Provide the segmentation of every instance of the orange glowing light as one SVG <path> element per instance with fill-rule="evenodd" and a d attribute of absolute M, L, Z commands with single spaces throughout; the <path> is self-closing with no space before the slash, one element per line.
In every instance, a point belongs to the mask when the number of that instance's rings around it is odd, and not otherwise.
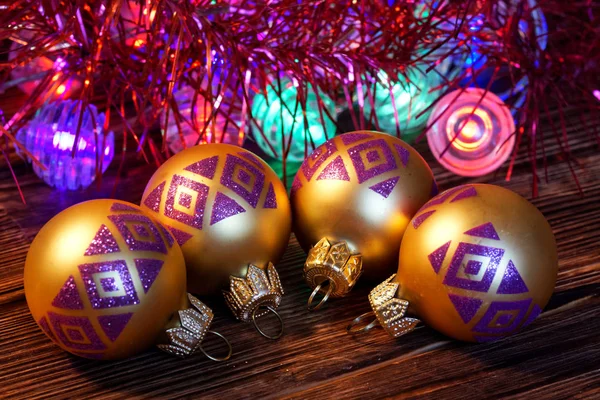
<path fill-rule="evenodd" d="M 67 87 L 63 84 L 62 84 L 57 88 L 56 93 L 57 95 L 61 95 L 65 92 L 66 88 Z"/>
<path fill-rule="evenodd" d="M 139 47 L 143 46 L 144 44 L 144 40 L 142 39 L 136 39 L 134 43 L 134 47 L 138 48 Z"/>
<path fill-rule="evenodd" d="M 479 130 L 478 127 L 477 123 L 475 121 L 469 120 L 464 126 L 460 134 L 466 139 L 472 139 L 477 136 Z"/>
<path fill-rule="evenodd" d="M 473 113 L 473 106 L 470 105 L 462 107 L 454 112 L 448 119 L 446 126 L 446 133 L 448 139 L 456 149 L 469 152 L 475 151 L 483 146 L 485 146 L 492 136 L 492 122 L 488 112 L 478 107 Z M 457 132 L 455 131 L 457 123 L 461 118 L 471 116 L 476 115 L 483 123 L 483 128 L 475 121 L 470 119 L 462 126 L 462 130 L 459 135 L 455 138 Z M 474 139 L 476 141 L 470 141 Z"/>

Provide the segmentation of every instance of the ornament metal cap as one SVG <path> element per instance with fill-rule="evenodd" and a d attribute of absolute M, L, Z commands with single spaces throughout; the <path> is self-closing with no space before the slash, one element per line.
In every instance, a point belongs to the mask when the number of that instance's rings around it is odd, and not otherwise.
<path fill-rule="evenodd" d="M 187 296 L 192 307 L 178 311 L 179 321 L 177 326 L 166 330 L 166 334 L 168 338 L 168 344 L 158 344 L 157 347 L 161 350 L 173 355 L 180 357 L 185 357 L 199 350 L 210 359 L 216 361 L 226 361 L 232 356 L 232 347 L 228 340 L 222 335 L 209 329 L 214 316 L 213 311 L 195 297 L 188 293 Z M 211 333 L 223 339 L 226 343 L 228 347 L 228 355 L 222 358 L 215 357 L 206 353 L 202 347 L 202 342 L 207 333 Z"/>
<path fill-rule="evenodd" d="M 368 331 L 374 327 L 379 325 L 391 336 L 396 338 L 412 331 L 420 322 L 420 320 L 405 316 L 410 302 L 395 297 L 399 288 L 399 284 L 392 282 L 396 275 L 394 274 L 372 290 L 369 295 L 369 301 L 373 311 L 363 314 L 352 321 L 347 328 L 348 333 L 359 333 Z M 376 318 L 364 327 L 357 329 L 354 328 L 365 319 L 373 316 Z"/>
<path fill-rule="evenodd" d="M 304 276 L 305 280 L 310 287 L 314 289 L 308 300 L 308 310 L 313 311 L 318 309 L 331 297 L 341 297 L 347 294 L 354 286 L 362 273 L 362 256 L 359 254 L 352 254 L 346 242 L 343 241 L 335 243 L 330 242 L 327 238 L 322 238 L 309 252 L 304 268 Z M 318 293 L 324 293 L 324 296 L 318 304 L 314 306 L 312 304 L 315 298 Z"/>
<path fill-rule="evenodd" d="M 267 266 L 266 271 L 252 264 L 249 265 L 247 274 L 245 279 L 233 276 L 230 277 L 230 291 L 222 291 L 227 304 L 237 319 L 244 322 L 252 322 L 255 327 L 260 334 L 265 337 L 274 340 L 279 338 L 283 333 L 283 320 L 275 309 L 280 305 L 284 292 L 277 271 L 270 261 Z M 262 330 L 257 323 L 257 318 L 265 315 L 270 312 L 274 314 L 278 319 L 280 324 L 280 331 L 275 335 L 269 335 Z"/>

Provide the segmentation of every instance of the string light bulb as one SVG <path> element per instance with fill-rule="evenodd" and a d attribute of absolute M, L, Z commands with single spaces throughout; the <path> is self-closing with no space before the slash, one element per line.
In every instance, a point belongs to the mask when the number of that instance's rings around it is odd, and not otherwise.
<path fill-rule="evenodd" d="M 515 124 L 509 109 L 499 97 L 492 93 L 479 88 L 468 88 L 463 91 L 459 90 L 448 93 L 437 103 L 429 118 L 428 123 L 427 139 L 431 150 L 436 158 L 445 168 L 458 175 L 472 177 L 484 175 L 493 171 L 500 167 L 510 155 L 515 143 Z"/>
<path fill-rule="evenodd" d="M 254 118 L 251 123 L 254 133 L 254 137 L 259 147 L 268 155 L 283 159 L 287 151 L 287 160 L 293 162 L 304 161 L 306 149 L 309 155 L 311 151 L 335 135 L 336 129 L 335 123 L 330 117 L 335 117 L 335 103 L 324 93 L 318 90 L 318 97 L 314 88 L 309 84 L 305 90 L 307 103 L 303 106 L 298 100 L 298 88 L 292 80 L 281 79 L 281 91 L 276 80 L 267 87 L 266 96 L 261 93 L 256 94 L 252 103 L 252 114 Z M 323 109 L 319 109 L 319 99 L 321 100 Z"/>

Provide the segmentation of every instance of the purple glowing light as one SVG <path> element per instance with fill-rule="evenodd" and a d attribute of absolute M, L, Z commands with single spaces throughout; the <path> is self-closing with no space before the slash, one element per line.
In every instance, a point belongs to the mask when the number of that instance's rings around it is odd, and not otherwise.
<path fill-rule="evenodd" d="M 103 133 L 104 113 L 99 114 L 94 106 L 90 106 L 83 112 L 80 132 L 77 134 L 81 102 L 68 100 L 49 103 L 41 108 L 30 122 L 17 133 L 17 138 L 29 151 L 36 158 L 46 167 L 45 171 L 36 164 L 33 165 L 34 172 L 48 184 L 59 189 L 75 190 L 89 186 L 95 179 L 97 169 L 104 173 L 114 157 L 114 136 L 112 132 Z"/>

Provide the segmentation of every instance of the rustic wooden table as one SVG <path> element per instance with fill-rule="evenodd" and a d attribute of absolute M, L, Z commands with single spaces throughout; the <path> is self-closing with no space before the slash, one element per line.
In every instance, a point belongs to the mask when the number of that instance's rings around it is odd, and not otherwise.
<path fill-rule="evenodd" d="M 24 297 L 22 274 L 29 243 L 44 223 L 61 210 L 75 203 L 97 197 L 112 197 L 139 203 L 145 183 L 156 167 L 140 161 L 134 154 L 125 160 L 126 174 L 113 194 L 112 190 L 120 159 L 118 155 L 99 188 L 93 186 L 86 191 L 61 193 L 46 186 L 12 153 L 11 158 L 26 197 L 27 205 L 22 204 L 6 163 L 0 163 L 0 398 L 81 398 L 94 397 L 119 398 L 146 397 L 267 398 L 342 398 L 425 397 L 451 399 L 508 397 L 513 398 L 600 398 L 600 245 L 600 156 L 597 132 L 583 130 L 580 118 L 582 111 L 574 107 L 565 116 L 573 165 L 584 193 L 580 193 L 550 129 L 550 119 L 543 121 L 541 127 L 547 160 L 547 184 L 541 159 L 537 160 L 541 177 L 539 197 L 532 200 L 548 219 L 555 233 L 559 249 L 560 271 L 555 293 L 543 314 L 522 333 L 495 343 L 474 345 L 451 340 L 426 327 L 397 340 L 392 340 L 382 331 L 359 337 L 348 336 L 344 330 L 351 319 L 369 310 L 367 295 L 371 288 L 365 285 L 356 288 L 349 297 L 329 302 L 323 310 L 311 313 L 305 310 L 309 289 L 303 282 L 301 271 L 305 255 L 293 236 L 283 260 L 277 266 L 287 293 L 280 310 L 287 331 L 279 341 L 270 341 L 259 336 L 252 326 L 233 321 L 220 299 L 207 299 L 217 314 L 213 327 L 231 340 L 235 353 L 229 362 L 215 363 L 199 355 L 181 361 L 153 349 L 132 359 L 115 362 L 100 362 L 81 359 L 64 352 L 47 339 L 30 316 Z M 507 187 L 531 200 L 532 177 L 527 149 L 523 148 L 517 160 L 511 182 L 504 182 L 505 168 L 496 174 L 469 181 L 448 173 L 435 162 L 424 144 L 416 147 L 430 163 L 442 189 L 471 181 L 493 183 Z M 9 116 L 20 102 L 6 96 L 0 105 Z M 218 351 L 219 342 L 207 344 L 208 350 Z M 559 114 L 555 113 L 550 116 L 558 124 Z"/>

